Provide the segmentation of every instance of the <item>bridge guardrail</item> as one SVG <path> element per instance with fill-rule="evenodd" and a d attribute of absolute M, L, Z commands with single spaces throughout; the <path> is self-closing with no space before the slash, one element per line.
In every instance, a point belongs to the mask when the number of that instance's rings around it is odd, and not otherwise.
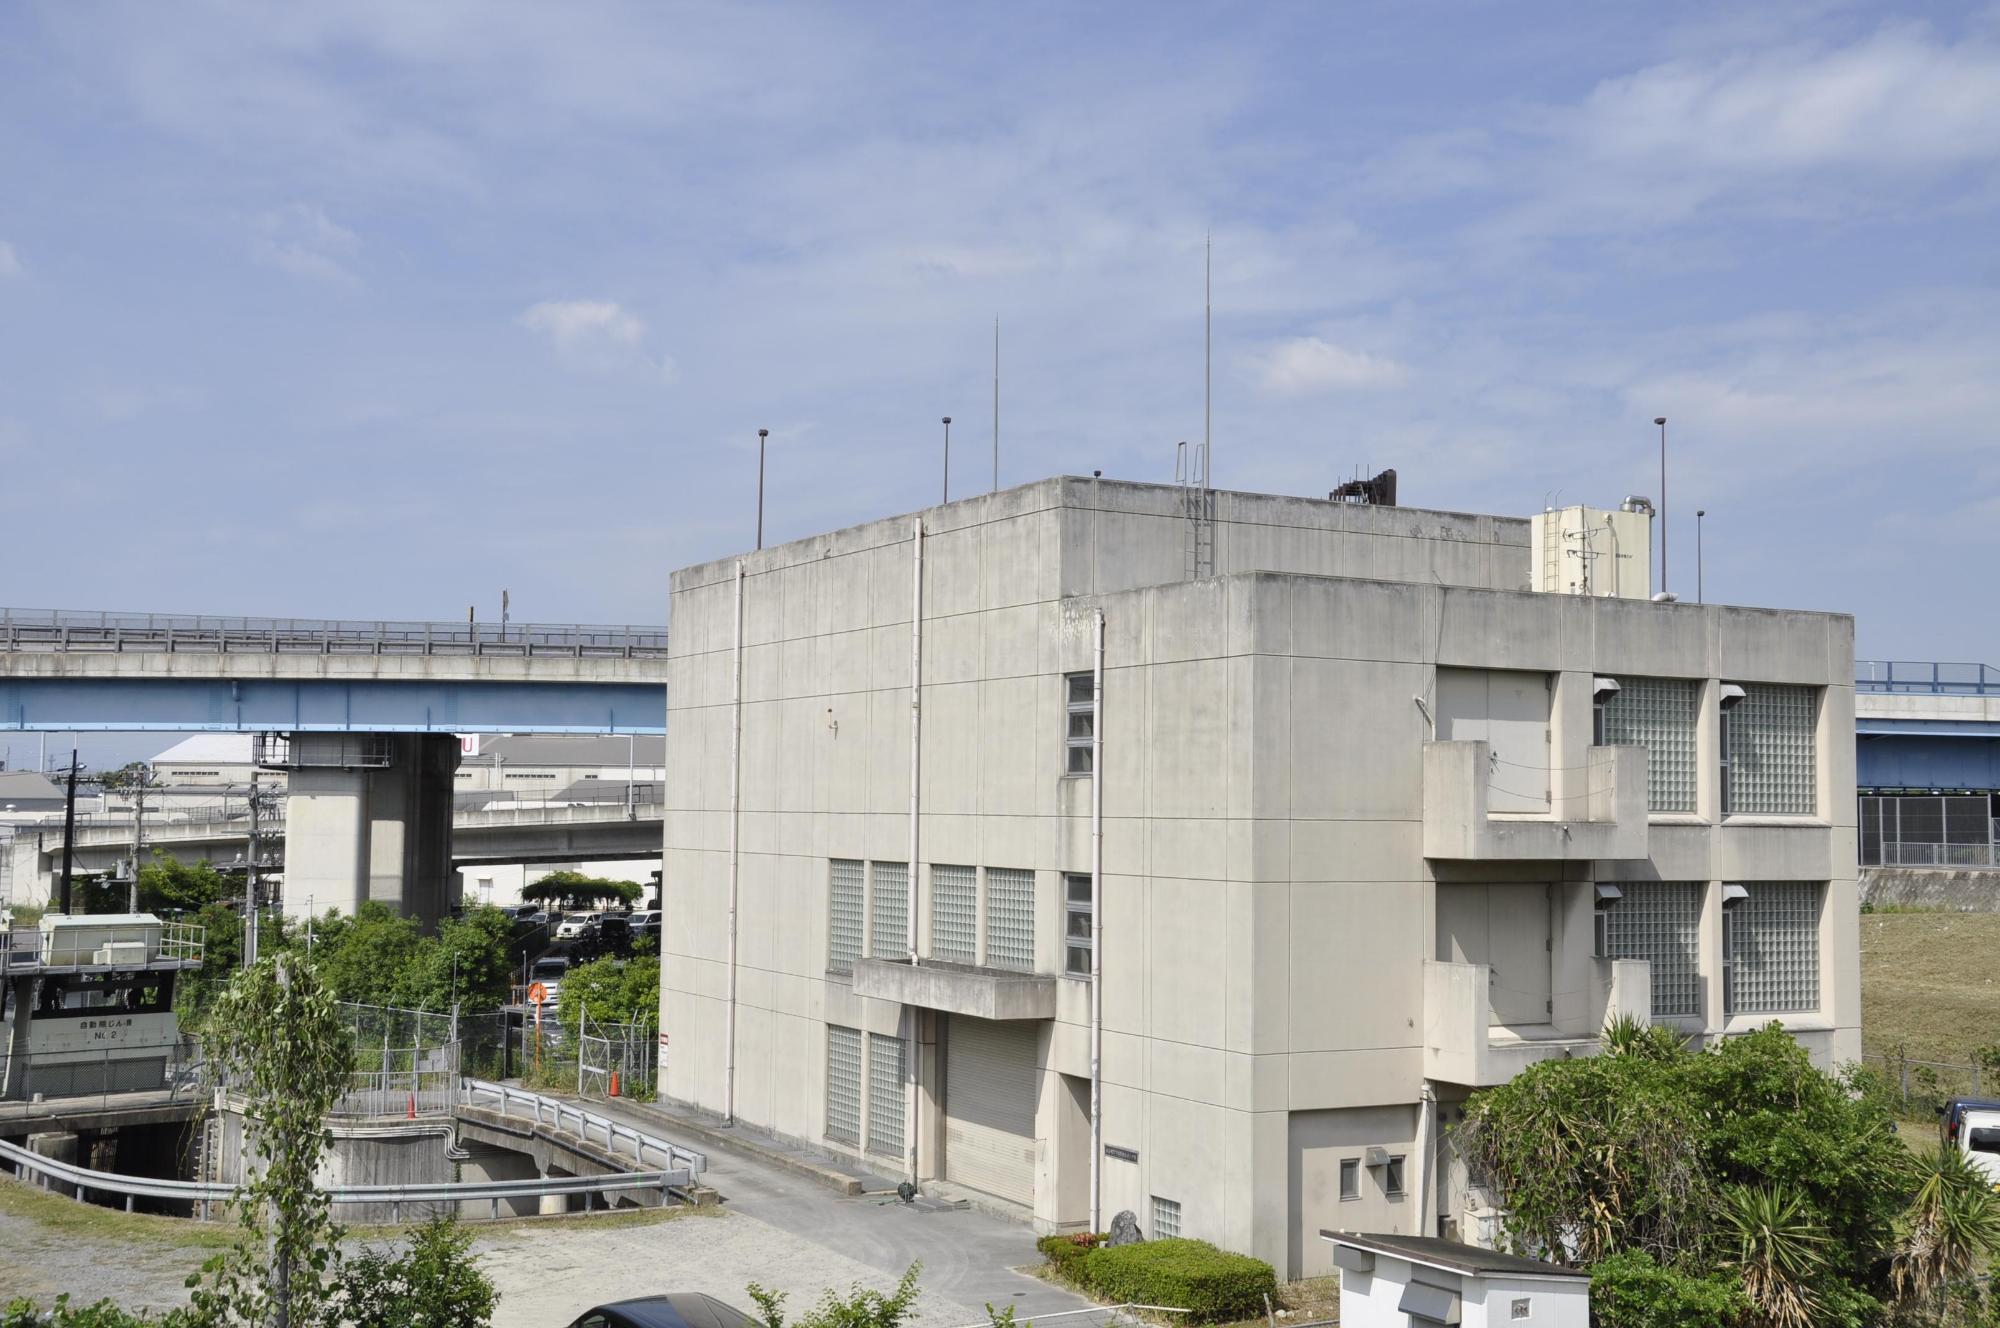
<path fill-rule="evenodd" d="M 663 658 L 667 655 L 667 628 L 635 625 L 444 623 L 435 622 L 293 619 L 0 608 L 0 651 L 127 653 L 132 652 L 285 654 L 471 655 Z"/>
<path fill-rule="evenodd" d="M 644 1165 L 648 1151 L 657 1155 L 670 1168 L 685 1168 L 691 1176 L 698 1176 L 706 1170 L 706 1155 L 577 1106 L 525 1090 L 483 1080 L 468 1079 L 463 1082 L 461 1101 L 464 1105 L 495 1110 L 503 1117 L 526 1114 L 537 1124 L 546 1123 L 590 1143 L 601 1137 L 608 1151 L 618 1153 L 621 1139 L 629 1145 L 634 1161 Z"/>
<path fill-rule="evenodd" d="M 355 1185 L 330 1187 L 327 1192 L 331 1204 L 360 1203 L 391 1206 L 393 1220 L 400 1220 L 400 1206 L 488 1200 L 496 1206 L 500 1200 L 555 1194 L 592 1196 L 635 1190 L 655 1190 L 661 1194 L 690 1185 L 694 1178 L 686 1172 L 665 1170 L 585 1176 L 553 1176 L 512 1181 L 452 1182 L 400 1185 Z M 235 1197 L 236 1187 L 226 1183 L 161 1179 L 99 1171 L 41 1156 L 5 1140 L 0 1140 L 0 1162 L 12 1163 L 17 1177 L 38 1176 L 48 1183 L 72 1186 L 81 1202 L 93 1191 L 123 1196 L 128 1213 L 139 1197 L 190 1203 L 191 1210 L 205 1217 L 211 1205 L 228 1203 Z"/>
<path fill-rule="evenodd" d="M 1875 693 L 1962 695 L 2000 695 L 2000 668 L 1975 662 L 1856 660 L 1855 665 L 1856 690 Z"/>

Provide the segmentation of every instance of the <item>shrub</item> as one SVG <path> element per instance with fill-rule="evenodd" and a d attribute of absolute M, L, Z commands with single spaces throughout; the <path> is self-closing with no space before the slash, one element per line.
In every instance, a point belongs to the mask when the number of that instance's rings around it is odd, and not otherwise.
<path fill-rule="evenodd" d="M 1176 1238 L 1119 1246 L 1102 1246 L 1088 1250 L 1080 1262 L 1080 1279 L 1088 1289 L 1113 1302 L 1159 1305 L 1189 1310 L 1188 1323 L 1223 1322 L 1258 1316 L 1264 1313 L 1264 1297 L 1276 1291 L 1273 1266 L 1259 1259 L 1226 1252 L 1204 1241 Z"/>
<path fill-rule="evenodd" d="M 1085 1232 L 1050 1234 L 1038 1239 L 1035 1245 L 1047 1262 L 1065 1277 L 1075 1275 L 1080 1260 L 1103 1240 L 1103 1236 Z"/>
<path fill-rule="evenodd" d="M 48 1310 L 41 1310 L 25 1299 L 13 1300 L 0 1309 L 0 1328 L 186 1328 L 196 1322 L 191 1312 L 183 1309 L 170 1310 L 159 1316 L 146 1312 L 127 1312 L 106 1299 L 87 1306 L 72 1306 L 68 1294 L 59 1296 Z"/>
<path fill-rule="evenodd" d="M 1590 1297 L 1593 1322 L 1600 1328 L 1729 1328 L 1748 1318 L 1750 1306 L 1738 1278 L 1724 1272 L 1699 1277 L 1661 1266 L 1648 1254 L 1634 1251 L 1608 1256 L 1592 1268 Z"/>
<path fill-rule="evenodd" d="M 345 1276 L 346 1298 L 342 1319 L 354 1328 L 486 1328 L 498 1296 L 470 1250 L 473 1238 L 450 1217 L 440 1217 L 417 1228 L 409 1247 L 401 1252 L 370 1247 L 348 1262 Z"/>

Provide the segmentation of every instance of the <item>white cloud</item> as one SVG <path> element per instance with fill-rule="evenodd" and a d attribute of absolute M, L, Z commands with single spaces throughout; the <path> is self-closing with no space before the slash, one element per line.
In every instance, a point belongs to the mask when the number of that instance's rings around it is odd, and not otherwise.
<path fill-rule="evenodd" d="M 15 247 L 9 242 L 0 239 L 0 281 L 20 275 L 22 270 Z"/>
<path fill-rule="evenodd" d="M 516 320 L 520 325 L 545 337 L 564 360 L 578 367 L 601 372 L 639 367 L 655 370 L 670 379 L 676 370 L 670 357 L 650 357 L 645 347 L 646 328 L 643 320 L 614 301 L 603 300 L 562 300 L 538 302 L 521 313 Z"/>
<path fill-rule="evenodd" d="M 1395 360 L 1341 347 L 1313 335 L 1276 343 L 1257 357 L 1259 383 L 1265 391 L 1279 395 L 1303 395 L 1336 390 L 1393 387 L 1408 379 L 1408 368 Z"/>
<path fill-rule="evenodd" d="M 254 220 L 253 257 L 259 262 L 299 276 L 348 284 L 357 279 L 345 263 L 360 248 L 357 234 L 333 221 L 320 207 L 297 203 L 261 214 Z"/>

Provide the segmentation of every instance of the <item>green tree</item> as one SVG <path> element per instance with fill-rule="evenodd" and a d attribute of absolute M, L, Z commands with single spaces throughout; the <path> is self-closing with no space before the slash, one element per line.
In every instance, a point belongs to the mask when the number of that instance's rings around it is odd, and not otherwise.
<path fill-rule="evenodd" d="M 486 1328 L 499 1297 L 471 1252 L 472 1236 L 449 1217 L 440 1217 L 417 1228 L 406 1251 L 368 1247 L 344 1265 L 345 1296 L 339 1319 L 351 1328 Z"/>
<path fill-rule="evenodd" d="M 564 1027 L 574 1032 L 586 1012 L 594 1023 L 649 1022 L 658 1016 L 660 997 L 661 962 L 657 956 L 641 954 L 627 961 L 604 957 L 581 965 L 564 974 L 558 995 L 557 1016 Z"/>
<path fill-rule="evenodd" d="M 2000 1250 L 2000 1198 L 1983 1172 L 1960 1150 L 1942 1144 L 1921 1161 L 1917 1189 L 1900 1226 L 1891 1262 L 1891 1284 L 1904 1306 L 1941 1310 L 1955 1288 L 1971 1282 Z"/>
<path fill-rule="evenodd" d="M 316 1176 L 327 1142 L 325 1118 L 348 1083 L 353 1051 L 347 1027 L 338 1015 L 333 996 L 309 966 L 283 953 L 263 959 L 231 980 L 203 1029 L 208 1062 L 220 1085 L 243 1101 L 245 1128 L 255 1163 L 235 1202 L 243 1231 L 233 1251 L 210 1260 L 189 1282 L 195 1312 L 213 1324 L 279 1328 L 320 1323 L 333 1301 L 340 1229 L 331 1219 L 328 1197 Z"/>
<path fill-rule="evenodd" d="M 1909 1158 L 1880 1102 L 1855 1074 L 1831 1075 L 1816 1069 L 1797 1042 L 1775 1025 L 1696 1052 L 1666 1029 L 1610 1030 L 1602 1056 L 1538 1064 L 1509 1083 L 1473 1095 L 1456 1136 L 1478 1182 L 1508 1214 L 1504 1230 L 1515 1250 L 1593 1265 L 1622 1254 L 1641 1253 L 1667 1273 L 1700 1279 L 1729 1268 L 1751 1305 L 1749 1324 L 1853 1325 L 1874 1320 L 1889 1292 L 1886 1255 L 1900 1212 L 1916 1191 Z"/>
<path fill-rule="evenodd" d="M 1697 1276 L 1661 1266 L 1650 1254 L 1631 1250 L 1601 1259 L 1591 1270 L 1591 1317 L 1598 1328 L 1736 1328 L 1748 1319 L 1751 1309 L 1739 1279 L 1727 1272 Z"/>
<path fill-rule="evenodd" d="M 170 854 L 162 854 L 140 867 L 138 897 L 141 911 L 199 911 L 212 904 L 240 900 L 244 892 L 242 882 L 225 876 L 204 860 L 185 865 Z"/>
<path fill-rule="evenodd" d="M 887 1294 L 854 1284 L 844 1296 L 829 1287 L 812 1310 L 791 1324 L 789 1328 L 895 1328 L 907 1318 L 915 1303 L 921 1263 L 912 1263 L 891 1293 Z M 788 1328 L 783 1308 L 785 1293 L 772 1291 L 753 1281 L 745 1291 L 758 1308 L 758 1317 L 766 1328 Z"/>
<path fill-rule="evenodd" d="M 495 1010 L 507 1002 L 514 971 L 510 958 L 511 919 L 495 907 L 475 907 L 461 917 L 444 920 L 436 936 L 423 938 L 405 955 L 395 983 L 396 1003 L 420 1010 L 449 1011 L 455 1000 L 462 1011 L 473 1013 Z"/>
<path fill-rule="evenodd" d="M 422 941 L 417 919 L 400 916 L 395 909 L 380 901 L 363 901 L 350 918 L 331 913 L 314 927 L 313 966 L 337 1000 L 376 1005 L 398 1005 L 406 971 L 418 954 Z"/>
<path fill-rule="evenodd" d="M 547 874 L 523 888 L 522 895 L 523 901 L 556 903 L 569 910 L 621 902 L 628 906 L 637 901 L 644 893 L 644 888 L 636 882 L 593 877 L 571 870 L 558 870 Z"/>

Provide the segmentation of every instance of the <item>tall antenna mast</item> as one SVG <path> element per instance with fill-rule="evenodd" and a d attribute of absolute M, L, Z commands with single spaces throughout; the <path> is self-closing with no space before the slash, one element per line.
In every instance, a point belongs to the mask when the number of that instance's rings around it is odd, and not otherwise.
<path fill-rule="evenodd" d="M 1212 228 L 1205 237 L 1204 379 L 1203 487 L 1207 488 L 1211 452 L 1212 380 Z"/>
<path fill-rule="evenodd" d="M 993 411 L 993 472 L 992 491 L 997 493 L 999 481 L 999 420 L 1000 320 L 996 314 L 994 332 Z"/>

